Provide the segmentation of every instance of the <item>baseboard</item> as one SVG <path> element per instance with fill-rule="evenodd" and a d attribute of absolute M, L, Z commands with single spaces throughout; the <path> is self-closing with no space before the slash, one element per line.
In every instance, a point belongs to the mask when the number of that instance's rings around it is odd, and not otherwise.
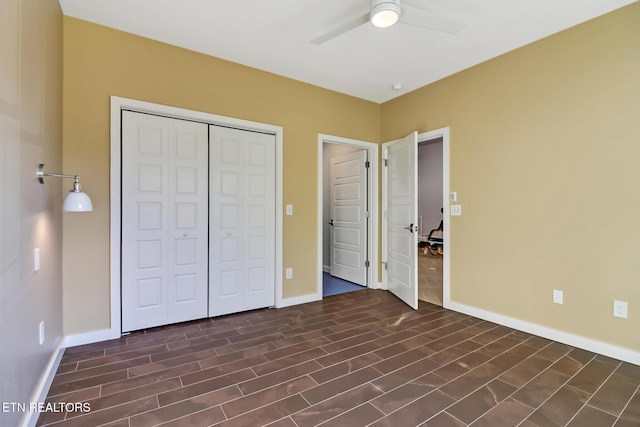
<path fill-rule="evenodd" d="M 328 273 L 330 274 L 331 270 L 330 266 L 323 265 L 322 270 L 323 268 L 323 272 Z"/>
<path fill-rule="evenodd" d="M 637 365 L 640 365 L 640 353 L 632 350 L 580 336 L 546 327 L 518 319 L 454 302 L 449 301 L 445 308 L 512 328 L 545 338 L 589 351 Z"/>
<path fill-rule="evenodd" d="M 112 329 L 103 329 L 105 330 L 100 330 L 66 336 L 65 341 L 66 347 L 73 347 L 81 345 L 110 340 L 120 338 L 121 334 L 120 331 L 116 331 Z"/>
<path fill-rule="evenodd" d="M 371 289 L 382 290 L 389 290 L 383 284 L 382 282 L 376 282 L 378 283 L 373 283 Z"/>
<path fill-rule="evenodd" d="M 59 341 L 46 366 L 38 382 L 30 401 L 31 403 L 45 402 L 48 393 L 56 373 L 65 350 L 65 339 L 63 336 Z M 29 410 L 25 412 L 21 425 L 24 427 L 35 427 L 40 414 L 39 412 Z"/>

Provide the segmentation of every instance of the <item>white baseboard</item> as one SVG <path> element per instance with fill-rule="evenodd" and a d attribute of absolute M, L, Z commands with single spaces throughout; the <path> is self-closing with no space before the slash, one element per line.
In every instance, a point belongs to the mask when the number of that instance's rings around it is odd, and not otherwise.
<path fill-rule="evenodd" d="M 377 283 L 373 283 L 371 289 L 382 290 L 388 290 L 383 284 L 382 282 L 375 282 Z"/>
<path fill-rule="evenodd" d="M 484 310 L 458 303 L 449 301 L 445 308 L 522 331 L 555 341 L 620 360 L 640 366 L 640 352 L 572 334 L 496 313 Z"/>
<path fill-rule="evenodd" d="M 331 271 L 331 270 L 330 266 L 323 265 L 323 272 L 328 273 L 332 272 Z"/>
<path fill-rule="evenodd" d="M 120 331 L 116 331 L 112 329 L 103 329 L 105 330 L 100 330 L 66 336 L 65 341 L 66 347 L 73 347 L 81 345 L 110 340 L 122 337 Z"/>
<path fill-rule="evenodd" d="M 56 373 L 65 350 L 65 339 L 63 336 L 59 341 L 46 366 L 39 381 L 38 382 L 30 401 L 34 403 L 45 402 L 48 393 Z M 26 427 L 35 427 L 39 416 L 39 412 L 29 410 L 25 412 L 24 416 L 21 423 L 21 426 Z"/>

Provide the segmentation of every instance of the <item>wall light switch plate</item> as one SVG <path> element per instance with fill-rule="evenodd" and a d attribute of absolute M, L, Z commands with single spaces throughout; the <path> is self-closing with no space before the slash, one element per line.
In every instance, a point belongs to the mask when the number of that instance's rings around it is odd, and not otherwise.
<path fill-rule="evenodd" d="M 41 321 L 39 324 L 39 344 L 41 345 L 44 343 L 45 339 L 45 325 L 44 321 Z"/>
<path fill-rule="evenodd" d="M 563 291 L 559 290 L 553 290 L 553 303 L 559 304 L 563 304 Z"/>
<path fill-rule="evenodd" d="M 451 216 L 461 216 L 461 205 L 451 205 Z"/>
<path fill-rule="evenodd" d="M 39 248 L 35 248 L 34 251 L 34 271 L 37 272 L 40 270 L 40 252 Z"/>

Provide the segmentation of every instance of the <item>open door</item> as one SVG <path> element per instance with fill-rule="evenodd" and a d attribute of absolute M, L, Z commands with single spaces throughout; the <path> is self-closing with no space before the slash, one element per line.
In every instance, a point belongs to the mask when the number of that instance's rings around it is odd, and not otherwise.
<path fill-rule="evenodd" d="M 404 138 L 383 144 L 384 169 L 383 174 L 383 208 L 384 212 L 383 249 L 384 268 L 383 273 L 383 281 L 389 290 L 414 309 L 418 308 L 417 240 L 419 232 L 417 225 L 417 132 L 414 132 Z"/>
<path fill-rule="evenodd" d="M 367 173 L 366 165 L 367 151 L 363 149 L 355 152 L 330 158 L 330 210 L 331 214 L 330 225 L 330 274 L 334 276 L 365 287 L 367 283 Z"/>

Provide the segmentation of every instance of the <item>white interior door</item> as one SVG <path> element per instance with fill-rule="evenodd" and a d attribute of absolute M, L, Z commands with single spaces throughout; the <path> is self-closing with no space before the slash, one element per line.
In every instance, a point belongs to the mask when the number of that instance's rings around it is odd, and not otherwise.
<path fill-rule="evenodd" d="M 122 282 L 122 331 L 129 331 L 207 317 L 207 302 L 208 160 L 207 125 L 193 122 L 127 111 L 123 111 L 122 122 Z"/>
<path fill-rule="evenodd" d="M 385 249 L 386 268 L 384 276 L 387 288 L 406 303 L 417 310 L 418 306 L 417 237 L 418 233 L 417 218 L 417 133 L 415 132 L 399 140 L 383 144 L 383 151 L 386 162 L 384 182 L 385 196 L 385 231 L 383 236 Z"/>
<path fill-rule="evenodd" d="M 367 155 L 366 149 L 330 158 L 330 210 L 331 214 L 330 247 L 330 261 L 331 275 L 366 287 L 367 279 L 367 171 L 366 167 Z"/>
<path fill-rule="evenodd" d="M 275 135 L 210 125 L 210 242 L 209 315 L 215 316 L 275 305 Z"/>

